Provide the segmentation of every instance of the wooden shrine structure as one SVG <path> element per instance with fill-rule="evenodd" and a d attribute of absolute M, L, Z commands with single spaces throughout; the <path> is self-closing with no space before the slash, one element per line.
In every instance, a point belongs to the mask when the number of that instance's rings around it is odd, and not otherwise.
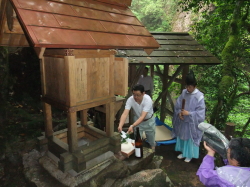
<path fill-rule="evenodd" d="M 171 33 L 155 32 L 149 33 L 128 8 L 131 4 L 131 0 L 0 0 L 0 45 L 12 47 L 33 47 L 40 59 L 42 86 L 42 99 L 45 117 L 45 136 L 40 139 L 40 144 L 48 146 L 48 151 L 57 158 L 59 168 L 63 171 L 73 170 L 80 172 L 103 160 L 93 159 L 110 152 L 115 153 L 120 151 L 120 135 L 114 132 L 114 114 L 119 110 L 121 98 L 115 97 L 115 95 L 127 96 L 128 92 L 127 88 L 136 84 L 145 66 L 151 66 L 151 77 L 155 74 L 162 79 L 162 92 L 156 100 L 155 105 L 161 100 L 161 118 L 163 122 L 167 112 L 171 116 L 174 106 L 168 89 L 172 82 L 177 82 L 184 86 L 184 78 L 187 73 L 190 64 L 200 64 L 207 65 L 220 64 L 220 61 L 207 51 L 187 33 Z M 106 115 L 106 131 L 87 125 L 87 109 L 104 105 L 101 109 Z M 67 118 L 68 128 L 62 131 L 52 132 L 52 106 L 67 111 Z M 77 125 L 76 112 L 80 112 L 81 125 Z M 84 138 L 90 139 L 90 143 L 82 145 L 80 140 Z M 171 108 L 165 108 L 167 99 L 170 103 Z M 164 65 L 164 71 L 160 71 L 159 65 Z M 172 65 L 178 66 L 174 71 Z M 103 157 L 104 161 L 108 156 Z"/>
<path fill-rule="evenodd" d="M 120 134 L 114 132 L 114 117 L 116 102 L 120 100 L 114 96 L 119 95 L 125 96 L 127 94 L 128 80 L 128 59 L 120 57 L 115 57 L 116 49 L 144 49 L 148 55 L 155 49 L 159 47 L 158 43 L 133 14 L 128 7 L 132 4 L 130 0 L 13 0 L 1 0 L 0 15 L 0 45 L 4 46 L 23 47 L 33 46 L 40 60 L 40 65 L 42 84 L 42 99 L 44 111 L 45 123 L 45 136 L 40 139 L 40 144 L 46 145 L 49 153 L 58 162 L 58 166 L 63 172 L 73 170 L 76 172 L 80 172 L 90 168 L 108 159 L 111 155 L 120 151 Z M 87 125 L 87 109 L 100 105 L 105 105 L 106 121 L 106 132 L 91 126 Z M 52 123 L 52 106 L 67 111 L 67 129 L 59 132 L 53 132 Z M 81 124 L 77 126 L 77 112 L 81 113 Z M 88 139 L 88 143 L 82 143 L 82 139 Z"/>

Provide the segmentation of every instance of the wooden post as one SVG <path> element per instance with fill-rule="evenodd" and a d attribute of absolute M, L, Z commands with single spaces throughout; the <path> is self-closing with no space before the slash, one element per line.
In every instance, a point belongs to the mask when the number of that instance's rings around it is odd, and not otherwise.
<path fill-rule="evenodd" d="M 152 78 L 153 80 L 154 74 L 154 65 L 150 65 L 150 75 Z"/>
<path fill-rule="evenodd" d="M 161 109 L 160 119 L 163 123 L 164 122 L 166 115 L 165 109 L 167 101 L 166 102 L 167 98 L 167 93 L 166 93 L 162 96 Z M 168 89 L 167 88 L 168 76 L 169 66 L 170 65 L 164 65 L 163 78 L 163 83 L 162 90 Z"/>
<path fill-rule="evenodd" d="M 106 105 L 106 132 L 107 136 L 111 137 L 112 135 L 113 137 L 114 131 L 114 102 L 112 102 L 107 104 Z"/>
<path fill-rule="evenodd" d="M 73 152 L 77 150 L 78 146 L 77 137 L 77 119 L 76 112 L 68 112 L 67 115 L 67 125 L 68 129 L 67 133 L 69 152 L 73 153 Z"/>
<path fill-rule="evenodd" d="M 81 110 L 80 113 L 81 125 L 87 125 L 87 113 L 88 109 L 84 110 Z"/>
<path fill-rule="evenodd" d="M 235 124 L 230 122 L 227 122 L 226 125 L 225 130 L 225 134 L 224 134 L 227 139 L 230 140 L 232 140 L 230 139 L 234 136 L 235 130 Z"/>
<path fill-rule="evenodd" d="M 186 77 L 189 71 L 189 66 L 187 65 L 185 65 L 182 72 L 182 81 L 180 93 L 182 93 L 182 91 L 185 87 L 186 83 L 185 79 L 186 81 Z"/>
<path fill-rule="evenodd" d="M 49 138 L 47 137 L 53 136 L 53 131 L 52 116 L 51 105 L 47 103 L 43 102 L 42 102 L 44 114 L 45 124 L 45 137 Z M 45 66 L 44 57 L 41 57 L 40 62 L 40 71 L 41 81 L 41 85 L 42 95 L 44 96 L 46 93 L 45 76 L 45 69 L 44 64 Z"/>
<path fill-rule="evenodd" d="M 75 56 L 73 56 L 73 51 L 69 49 L 65 51 L 64 61 L 65 65 L 65 80 L 66 100 L 66 105 L 69 106 L 75 106 L 76 104 L 76 82 L 75 63 Z M 76 111 L 72 111 L 67 113 L 67 125 L 68 129 L 67 133 L 69 150 L 72 153 L 77 150 L 78 146 L 77 137 L 77 118 Z"/>
<path fill-rule="evenodd" d="M 45 121 L 45 137 L 47 137 L 47 138 L 51 136 L 53 136 L 53 132 L 52 119 L 51 105 L 47 104 L 48 103 L 43 102 L 43 106 Z"/>

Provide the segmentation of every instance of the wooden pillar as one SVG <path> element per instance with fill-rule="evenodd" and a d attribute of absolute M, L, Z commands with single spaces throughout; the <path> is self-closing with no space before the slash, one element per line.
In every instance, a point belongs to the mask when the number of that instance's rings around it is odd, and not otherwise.
<path fill-rule="evenodd" d="M 154 74 L 154 65 L 150 65 L 150 75 L 152 78 L 153 80 Z"/>
<path fill-rule="evenodd" d="M 69 152 L 73 153 L 73 152 L 77 150 L 78 146 L 77 137 L 77 117 L 76 112 L 68 112 L 67 115 L 67 125 L 68 129 L 67 134 L 69 150 Z"/>
<path fill-rule="evenodd" d="M 75 63 L 75 56 L 73 56 L 72 51 L 72 50 L 68 49 L 70 50 L 65 50 L 64 62 L 65 66 L 64 65 L 65 71 L 65 81 L 66 101 L 66 105 L 71 107 L 76 105 L 76 82 Z M 77 137 L 77 118 L 76 111 L 71 111 L 73 112 L 68 112 L 67 117 L 67 124 L 68 128 L 67 135 L 68 139 L 69 151 L 72 153 L 77 150 L 78 146 Z"/>
<path fill-rule="evenodd" d="M 230 138 L 234 136 L 235 128 L 235 124 L 230 122 L 227 122 L 226 125 L 225 130 L 225 134 L 224 134 L 227 139 L 230 140 L 232 139 Z"/>
<path fill-rule="evenodd" d="M 87 113 L 88 109 L 84 109 L 86 110 L 82 110 L 81 109 L 80 114 L 81 125 L 87 125 Z"/>
<path fill-rule="evenodd" d="M 44 116 L 45 120 L 45 137 L 47 137 L 47 138 L 51 136 L 53 136 L 53 132 L 52 119 L 51 105 L 44 102 L 43 103 Z"/>
<path fill-rule="evenodd" d="M 181 93 L 184 88 L 185 88 L 186 82 L 185 80 L 187 75 L 189 71 L 189 65 L 185 65 L 182 72 L 182 81 L 180 93 Z"/>
<path fill-rule="evenodd" d="M 51 105 L 47 103 L 43 102 L 42 102 L 44 114 L 45 124 L 45 137 L 47 138 L 51 136 L 53 136 L 53 131 L 52 116 Z M 41 81 L 41 85 L 42 95 L 44 96 L 46 93 L 45 76 L 45 66 L 44 57 L 40 57 L 40 69 Z"/>
<path fill-rule="evenodd" d="M 167 93 L 166 93 L 162 96 L 161 109 L 160 119 L 163 123 L 164 122 L 166 115 L 166 114 L 165 110 L 167 101 L 166 102 L 167 98 Z M 166 90 L 167 88 L 168 77 L 169 65 L 164 65 L 163 76 L 163 83 L 162 90 Z"/>
<path fill-rule="evenodd" d="M 106 132 L 107 136 L 111 137 L 112 135 L 113 137 L 114 131 L 114 104 L 116 103 L 112 102 L 107 104 L 106 105 Z"/>

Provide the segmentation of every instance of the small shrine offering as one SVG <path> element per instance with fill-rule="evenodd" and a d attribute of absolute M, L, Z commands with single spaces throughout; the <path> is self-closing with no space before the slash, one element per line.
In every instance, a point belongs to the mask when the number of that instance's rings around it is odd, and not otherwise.
<path fill-rule="evenodd" d="M 134 140 L 130 139 L 130 138 L 129 134 L 128 134 L 123 131 L 121 133 L 121 152 L 123 155 L 124 156 L 128 158 L 129 158 L 129 156 L 133 154 L 135 150 L 134 144 Z"/>

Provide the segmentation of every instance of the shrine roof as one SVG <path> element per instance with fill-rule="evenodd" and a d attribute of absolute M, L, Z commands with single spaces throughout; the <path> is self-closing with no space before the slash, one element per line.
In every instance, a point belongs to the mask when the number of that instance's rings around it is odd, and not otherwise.
<path fill-rule="evenodd" d="M 151 32 L 151 33 L 160 45 L 160 48 L 156 49 L 149 55 L 142 50 L 138 49 L 121 49 L 117 50 L 118 52 L 116 56 L 119 57 L 124 57 L 128 58 L 130 64 L 144 64 L 148 65 L 153 64 L 170 64 L 174 65 L 185 64 L 189 65 L 192 64 L 201 64 L 205 65 L 216 64 L 221 64 L 220 60 L 219 60 L 194 39 L 189 33 L 183 32 Z"/>
<path fill-rule="evenodd" d="M 51 48 L 70 48 L 93 49 L 114 49 L 118 48 L 122 49 L 127 48 L 137 49 L 140 48 L 153 50 L 160 46 L 151 34 L 134 15 L 128 7 L 131 5 L 131 0 L 10 0 L 12 7 L 7 0 L 2 0 L 0 9 L 2 13 L 0 13 L 0 45 L 11 46 L 18 46 L 23 47 L 27 46 Z"/>

